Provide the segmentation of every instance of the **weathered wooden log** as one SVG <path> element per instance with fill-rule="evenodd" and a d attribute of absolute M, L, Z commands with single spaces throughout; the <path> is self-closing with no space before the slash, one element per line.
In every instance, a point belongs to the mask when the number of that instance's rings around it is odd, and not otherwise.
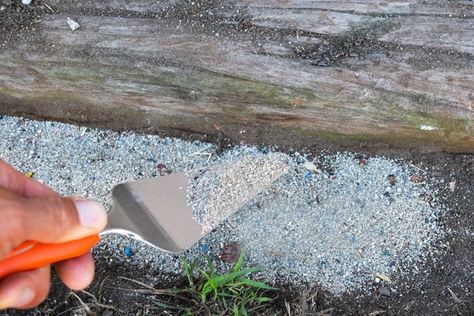
<path fill-rule="evenodd" d="M 216 1 L 139 1 L 71 1 L 49 0 L 16 12 L 8 8 L 1 11 L 0 58 L 0 113 L 33 116 L 115 128 L 165 133 L 172 136 L 184 133 L 215 135 L 221 132 L 235 141 L 284 145 L 335 145 L 341 148 L 405 148 L 421 150 L 441 150 L 474 152 L 474 3 L 470 1 L 371 1 L 367 0 L 313 1 Z M 72 32 L 66 21 L 68 16 L 79 22 L 80 28 Z"/>

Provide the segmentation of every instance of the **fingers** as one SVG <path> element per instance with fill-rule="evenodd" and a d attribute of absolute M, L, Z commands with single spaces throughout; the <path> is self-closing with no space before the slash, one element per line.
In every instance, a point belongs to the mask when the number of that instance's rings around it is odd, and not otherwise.
<path fill-rule="evenodd" d="M 24 309 L 31 308 L 41 303 L 48 295 L 50 283 L 50 266 L 39 269 L 15 274 L 7 277 L 0 281 L 0 310 L 8 308 L 15 308 Z M 62 262 L 56 265 L 56 269 L 66 286 L 73 290 L 80 290 L 85 288 L 92 282 L 94 273 L 94 265 L 91 254 L 88 253 L 80 257 Z"/>
<path fill-rule="evenodd" d="M 19 273 L 7 277 L 0 281 L 0 310 L 8 308 L 18 308 L 22 309 L 31 308 L 41 303 L 48 295 L 50 284 L 50 266 L 36 270 Z"/>
<path fill-rule="evenodd" d="M 38 198 L 25 198 L 0 188 L 0 214 L 1 218 L 8 219 L 0 221 L 0 259 L 9 254 L 15 247 L 27 240 L 33 240 L 45 243 L 57 243 L 77 239 L 95 234 L 104 229 L 107 221 L 107 215 L 105 209 L 99 204 L 95 202 L 86 200 L 74 200 L 67 198 L 62 198 L 58 196 Z"/>
<path fill-rule="evenodd" d="M 58 195 L 55 192 L 42 184 L 32 179 L 27 177 L 10 166 L 7 163 L 0 159 L 0 187 L 2 187 L 18 194 L 27 197 L 52 196 Z"/>
<path fill-rule="evenodd" d="M 74 200 L 67 198 L 52 197 L 54 198 L 37 198 L 27 199 L 26 206 L 27 208 L 28 218 L 24 221 L 27 228 L 26 239 L 49 243 L 54 243 L 77 239 L 99 233 L 100 231 L 104 229 L 107 221 L 107 215 L 105 209 L 97 202 L 86 200 Z M 45 223 L 39 226 L 38 223 Z"/>
<path fill-rule="evenodd" d="M 94 275 L 94 264 L 92 256 L 90 252 L 80 257 L 64 261 L 56 265 L 56 270 L 61 278 L 64 284 L 73 290 L 81 290 L 89 286 L 93 279 Z"/>
<path fill-rule="evenodd" d="M 95 234 L 104 229 L 107 221 L 107 214 L 103 207 L 95 202 L 78 199 L 63 198 L 47 187 L 25 176 L 12 168 L 0 159 L 0 260 L 10 254 L 13 249 L 27 240 L 33 240 L 45 243 L 57 243 L 77 239 Z M 0 279 L 0 309 L 11 308 L 31 308 L 41 303 L 47 296 L 50 284 L 50 266 L 43 268 L 26 272 L 17 273 Z M 83 289 L 91 283 L 94 275 L 94 265 L 91 254 L 88 253 L 78 258 L 72 259 L 56 264 L 58 272 L 65 285 L 74 290 Z"/>

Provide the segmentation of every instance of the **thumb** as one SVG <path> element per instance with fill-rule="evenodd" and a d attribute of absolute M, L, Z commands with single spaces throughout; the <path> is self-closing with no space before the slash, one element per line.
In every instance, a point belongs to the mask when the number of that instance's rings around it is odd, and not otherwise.
<path fill-rule="evenodd" d="M 29 199 L 29 215 L 33 215 L 26 221 L 31 230 L 27 235 L 27 239 L 48 243 L 52 243 L 63 242 L 77 239 L 95 234 L 104 229 L 107 222 L 107 214 L 104 208 L 97 202 L 84 199 L 60 198 L 39 198 Z M 42 222 L 44 225 L 38 224 Z"/>
<path fill-rule="evenodd" d="M 57 243 L 77 239 L 95 234 L 101 231 L 105 227 L 107 220 L 107 215 L 105 209 L 99 204 L 94 201 L 65 198 L 57 196 L 37 198 L 24 198 L 14 194 L 0 194 L 0 215 L 7 220 L 0 221 L 0 258 L 8 254 L 17 246 L 27 240 L 32 240 L 45 243 Z"/>

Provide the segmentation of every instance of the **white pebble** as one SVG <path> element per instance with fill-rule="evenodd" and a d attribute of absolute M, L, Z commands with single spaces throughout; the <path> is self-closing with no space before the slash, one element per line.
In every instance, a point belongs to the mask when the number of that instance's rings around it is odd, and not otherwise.
<path fill-rule="evenodd" d="M 310 171 L 311 171 L 319 173 L 321 172 L 316 166 L 316 165 L 308 161 L 306 161 L 303 165 L 304 168 Z"/>
<path fill-rule="evenodd" d="M 80 27 L 80 24 L 69 17 L 67 18 L 67 22 L 72 31 L 74 31 Z"/>
<path fill-rule="evenodd" d="M 452 192 L 456 191 L 455 190 L 456 185 L 456 181 L 452 181 L 449 183 L 449 187 Z"/>

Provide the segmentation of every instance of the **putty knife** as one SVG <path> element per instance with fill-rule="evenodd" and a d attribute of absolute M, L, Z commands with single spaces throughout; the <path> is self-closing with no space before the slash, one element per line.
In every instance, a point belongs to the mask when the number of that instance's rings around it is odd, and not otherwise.
<path fill-rule="evenodd" d="M 141 240 L 151 246 L 170 253 L 177 253 L 187 249 L 197 242 L 203 237 L 201 225 L 193 217 L 192 208 L 187 205 L 187 196 L 188 177 L 183 173 L 175 173 L 170 175 L 152 179 L 143 180 L 117 185 L 112 192 L 112 207 L 108 214 L 109 218 L 106 229 L 99 235 L 92 236 L 81 239 L 59 244 L 45 244 L 32 241 L 26 242 L 18 247 L 7 257 L 0 261 L 0 278 L 13 273 L 35 269 L 54 263 L 83 255 L 88 251 L 99 241 L 101 236 L 108 234 L 115 233 L 128 236 L 132 238 Z"/>

